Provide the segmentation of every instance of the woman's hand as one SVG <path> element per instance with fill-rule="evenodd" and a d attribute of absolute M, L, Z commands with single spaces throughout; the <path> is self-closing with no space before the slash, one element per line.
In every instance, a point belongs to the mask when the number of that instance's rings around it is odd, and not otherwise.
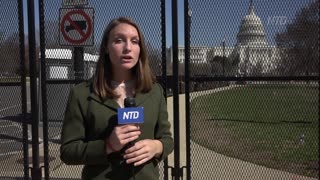
<path fill-rule="evenodd" d="M 163 151 L 163 147 L 162 143 L 158 140 L 145 139 L 147 140 L 142 140 L 137 142 L 131 147 L 125 151 L 125 153 L 124 157 L 126 160 L 127 164 L 135 163 L 134 164 L 134 166 L 138 166 L 148 161 L 154 157 L 160 157 Z"/>
<path fill-rule="evenodd" d="M 106 149 L 108 155 L 109 153 L 121 150 L 125 145 L 137 139 L 141 133 L 139 126 L 132 124 L 128 124 L 124 125 L 120 125 L 116 126 L 115 127 L 109 137 L 106 138 Z"/>

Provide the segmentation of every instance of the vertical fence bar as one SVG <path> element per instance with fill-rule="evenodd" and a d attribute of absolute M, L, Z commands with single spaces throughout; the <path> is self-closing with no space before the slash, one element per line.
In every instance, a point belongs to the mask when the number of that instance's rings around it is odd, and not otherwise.
<path fill-rule="evenodd" d="M 320 74 L 319 73 L 317 77 L 318 79 L 318 97 L 320 97 Z M 320 29 L 318 26 L 318 47 L 320 47 Z M 318 106 L 318 118 L 318 122 L 320 122 L 320 106 Z M 318 56 L 318 69 L 320 69 L 320 61 Z M 320 5 L 319 1 L 318 4 L 318 14 L 319 16 Z M 320 123 L 318 123 L 318 128 L 319 132 L 317 133 L 320 133 Z M 320 151 L 318 154 L 318 160 L 320 159 Z M 318 166 L 319 168 L 320 166 L 320 161 L 318 161 Z M 318 171 L 318 177 L 320 177 L 320 171 Z M 320 98 L 318 100 L 318 105 L 320 104 Z M 318 150 L 320 147 L 320 142 L 318 145 Z M 318 17 L 318 23 L 320 20 L 318 15 Z"/>
<path fill-rule="evenodd" d="M 41 170 L 39 167 L 39 121 L 38 106 L 38 102 L 37 75 L 38 77 L 37 71 L 36 52 L 35 29 L 35 19 L 34 4 L 34 0 L 28 0 L 28 22 L 29 44 L 29 57 L 30 77 L 30 81 L 31 103 L 31 109 L 32 131 L 32 160 L 33 158 L 32 164 L 33 164 L 31 172 L 31 176 L 33 180 L 40 180 L 41 178 Z"/>
<path fill-rule="evenodd" d="M 318 97 L 320 97 L 320 74 L 319 72 L 317 77 L 318 79 Z M 318 47 L 320 47 L 320 29 L 318 26 Z M 320 122 L 320 106 L 318 106 L 318 118 L 318 122 Z M 318 14 L 319 15 L 320 11 L 319 13 L 320 9 L 320 3 L 318 1 Z M 320 61 L 318 56 L 318 69 L 320 69 Z M 318 123 L 318 128 L 319 132 L 317 133 L 320 133 L 320 123 Z M 320 151 L 318 154 L 318 160 L 320 159 Z M 318 161 L 318 166 L 319 168 L 320 166 L 320 161 Z M 318 177 L 320 177 L 320 171 L 318 171 Z M 318 100 L 318 105 L 320 104 L 320 98 Z M 318 150 L 320 147 L 320 142 L 318 145 Z M 318 23 L 320 21 L 319 17 L 318 15 Z"/>
<path fill-rule="evenodd" d="M 40 63 L 41 83 L 41 103 L 43 127 L 43 132 L 44 158 L 44 175 L 46 180 L 49 180 L 49 156 L 48 131 L 48 127 L 47 108 L 47 104 L 46 73 L 45 50 L 45 33 L 44 8 L 44 4 L 43 0 L 39 0 L 39 17 L 40 37 L 40 55 L 41 53 L 40 59 Z"/>
<path fill-rule="evenodd" d="M 161 44 L 161 54 L 162 58 L 161 67 L 162 79 L 161 83 L 163 88 L 164 88 L 164 95 L 167 102 L 167 80 L 166 61 L 166 31 L 165 6 L 165 0 L 161 0 Z M 168 180 L 168 160 L 167 158 L 163 161 L 164 163 L 164 180 Z"/>
<path fill-rule="evenodd" d="M 18 2 L 18 8 L 19 28 L 19 51 L 20 55 L 21 81 L 21 87 L 22 115 L 22 119 L 21 124 L 22 122 L 23 143 L 23 160 L 24 174 L 24 178 L 25 180 L 29 179 L 29 160 L 28 155 L 29 157 L 28 150 L 28 131 L 27 110 L 27 105 L 26 84 L 26 71 L 25 54 L 24 27 L 23 6 L 23 0 L 17 0 Z"/>
<path fill-rule="evenodd" d="M 166 28 L 165 11 L 165 0 L 161 0 L 161 57 L 162 61 L 161 64 L 161 68 L 162 78 L 161 76 L 162 81 L 161 82 L 164 89 L 165 97 L 167 96 L 167 88 L 166 90 L 167 84 L 167 74 L 166 65 L 167 67 L 166 60 Z"/>
<path fill-rule="evenodd" d="M 177 0 L 172 0 L 172 47 L 173 69 L 173 107 L 174 135 L 174 162 L 173 175 L 175 180 L 179 180 L 180 178 L 180 145 L 179 132 L 180 134 L 179 127 L 179 75 L 179 70 L 178 65 L 179 67 L 178 56 L 178 9 Z"/>
<path fill-rule="evenodd" d="M 190 7 L 189 9 L 189 4 L 188 0 L 184 0 L 184 12 L 185 32 L 185 82 L 185 107 L 186 127 L 186 171 L 187 169 L 186 179 L 189 180 L 191 179 L 191 169 L 190 157 L 191 153 L 190 144 L 190 97 L 190 87 L 189 82 L 190 84 L 190 79 L 189 75 L 190 75 L 189 69 L 190 55 L 190 41 L 191 21 L 191 15 L 192 13 Z"/>

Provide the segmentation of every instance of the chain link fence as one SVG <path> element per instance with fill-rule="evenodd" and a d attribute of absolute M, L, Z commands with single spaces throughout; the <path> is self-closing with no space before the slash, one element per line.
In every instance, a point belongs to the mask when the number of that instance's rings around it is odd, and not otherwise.
<path fill-rule="evenodd" d="M 207 1 L 190 1 L 188 15 L 189 23 L 185 25 L 185 32 L 190 32 L 190 39 L 178 46 L 179 56 L 179 93 L 188 93 L 186 102 L 189 106 L 189 116 L 185 117 L 190 137 L 190 141 L 179 148 L 184 152 L 186 144 L 190 146 L 190 166 L 186 169 L 191 172 L 189 179 L 318 179 L 319 163 L 319 38 L 319 2 L 314 0 L 285 1 L 249 0 Z M 28 18 L 23 11 L 27 6 L 25 1 L 1 0 L 0 45 L 0 131 L 0 179 L 29 178 L 32 164 L 31 151 L 30 103 L 29 61 L 28 32 L 23 28 Z M 39 95 L 44 94 L 45 98 L 40 114 L 41 118 L 39 136 L 40 165 L 42 172 L 47 167 L 48 173 L 41 173 L 48 179 L 80 179 L 82 166 L 67 166 L 59 160 L 59 151 L 61 127 L 68 95 L 70 90 L 77 82 L 77 65 L 74 59 L 75 48 L 70 45 L 62 45 L 61 11 L 72 6 L 64 6 L 62 1 L 51 0 L 41 1 L 37 4 L 40 8 L 39 19 L 43 18 L 44 22 L 38 27 L 38 11 L 36 7 L 36 62 L 40 61 L 41 52 L 45 53 L 44 65 L 46 78 L 38 81 L 45 87 Z M 166 87 L 171 96 L 172 79 L 172 49 L 169 44 L 170 38 L 165 35 L 166 24 L 171 29 L 170 22 L 165 23 L 165 19 L 170 19 L 170 2 L 164 1 L 130 0 L 108 1 L 94 0 L 80 8 L 93 8 L 92 19 L 93 28 L 91 43 L 83 48 L 84 60 L 81 66 L 82 74 L 81 80 L 88 79 L 93 75 L 103 30 L 111 19 L 121 16 L 128 16 L 136 21 L 144 34 L 152 68 L 159 81 L 165 86 L 167 74 L 170 81 Z M 165 173 L 169 170 L 161 165 L 161 178 L 166 178 Z M 185 57 L 185 46 L 189 47 L 191 57 Z M 183 152 L 180 160 L 182 165 L 186 166 Z M 179 18 L 179 29 L 184 25 Z M 185 64 L 189 64 L 189 69 L 185 71 Z M 45 43 L 40 45 L 42 35 Z M 46 152 L 48 164 L 44 162 Z M 179 1 L 179 7 L 182 12 L 182 5 Z M 164 9 L 168 18 L 163 16 Z"/>
<path fill-rule="evenodd" d="M 190 97 L 187 101 L 190 105 L 190 113 L 191 179 L 318 179 L 319 163 L 319 70 L 319 1 L 305 0 L 299 1 L 231 0 L 229 1 L 189 1 L 190 17 L 190 36 L 190 56 L 189 61 L 190 89 Z M 179 61 L 183 63 L 184 59 L 182 51 Z"/>

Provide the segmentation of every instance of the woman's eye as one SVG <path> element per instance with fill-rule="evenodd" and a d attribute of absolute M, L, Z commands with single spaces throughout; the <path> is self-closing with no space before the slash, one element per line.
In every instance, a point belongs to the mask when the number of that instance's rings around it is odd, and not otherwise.
<path fill-rule="evenodd" d="M 132 43 L 135 44 L 139 44 L 139 40 L 137 38 L 136 40 L 132 40 Z"/>
<path fill-rule="evenodd" d="M 115 39 L 116 44 L 117 43 L 120 43 L 124 41 L 122 40 L 124 39 L 119 38 Z"/>

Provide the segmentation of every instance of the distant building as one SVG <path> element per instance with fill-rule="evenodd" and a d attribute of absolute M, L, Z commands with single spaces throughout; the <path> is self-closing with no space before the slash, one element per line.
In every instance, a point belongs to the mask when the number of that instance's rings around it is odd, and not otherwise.
<path fill-rule="evenodd" d="M 248 13 L 243 19 L 240 25 L 238 34 L 237 35 L 237 42 L 233 51 L 229 57 L 233 61 L 239 61 L 238 70 L 239 71 L 235 73 L 245 76 L 250 75 L 257 75 L 269 73 L 276 68 L 276 62 L 280 59 L 279 51 L 276 47 L 268 45 L 265 32 L 264 27 L 260 19 L 256 14 L 254 8 L 252 0 L 250 0 L 250 4 Z"/>
<path fill-rule="evenodd" d="M 190 63 L 208 63 L 206 55 L 210 49 L 210 48 L 205 46 L 192 46 L 194 47 L 190 47 Z M 185 61 L 185 47 L 181 46 L 179 46 L 178 49 L 178 62 L 180 63 L 184 63 Z M 167 50 L 167 57 L 168 63 L 172 63 L 173 56 L 172 51 L 172 47 L 168 49 Z"/>
<path fill-rule="evenodd" d="M 73 54 L 72 50 L 68 49 L 46 49 L 45 52 L 45 56 L 47 71 L 47 79 L 54 79 L 58 80 L 65 79 L 74 79 L 74 65 Z M 90 78 L 94 74 L 95 70 L 96 63 L 98 59 L 98 55 L 94 55 L 86 53 L 84 53 L 84 79 L 86 79 Z"/>
<path fill-rule="evenodd" d="M 243 76 L 250 75 L 257 75 L 269 73 L 276 68 L 276 63 L 280 57 L 279 50 L 274 46 L 269 46 L 267 41 L 266 36 L 263 25 L 260 19 L 256 14 L 254 8 L 252 0 L 250 0 L 250 4 L 248 13 L 243 19 L 239 27 L 239 31 L 237 35 L 237 42 L 234 47 L 226 46 L 224 41 L 221 46 L 212 47 L 202 46 L 190 46 L 190 63 L 197 64 L 203 64 L 210 63 L 210 60 L 217 56 L 223 57 L 227 57 L 229 62 L 237 62 L 237 67 L 232 69 L 235 72 L 229 72 L 229 74 L 239 75 Z M 180 46 L 178 49 L 179 53 L 178 59 L 180 64 L 185 62 L 185 48 Z M 167 50 L 167 59 L 169 63 L 172 63 L 172 48 Z"/>

